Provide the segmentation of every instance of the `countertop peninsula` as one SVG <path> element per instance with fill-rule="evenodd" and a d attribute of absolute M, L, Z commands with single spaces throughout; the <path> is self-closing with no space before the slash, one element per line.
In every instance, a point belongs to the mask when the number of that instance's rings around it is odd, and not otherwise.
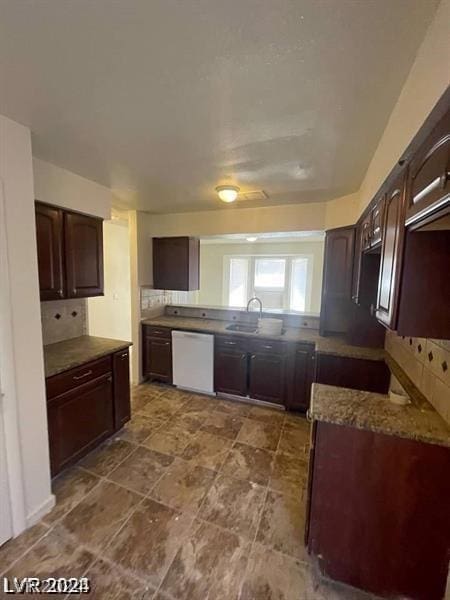
<path fill-rule="evenodd" d="M 417 405 L 414 401 L 405 406 L 399 406 L 392 403 L 387 395 L 314 383 L 312 387 L 311 404 L 309 413 L 312 419 L 338 425 L 342 425 L 384 434 L 443 446 L 450 447 L 450 427 L 429 403 Z"/>

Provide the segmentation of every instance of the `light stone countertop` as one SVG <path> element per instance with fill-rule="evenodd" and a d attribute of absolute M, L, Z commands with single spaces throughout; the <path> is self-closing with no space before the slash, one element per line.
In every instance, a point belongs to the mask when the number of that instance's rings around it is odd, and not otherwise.
<path fill-rule="evenodd" d="M 45 377 L 47 378 L 83 364 L 124 349 L 132 345 L 131 342 L 98 337 L 94 336 L 85 335 L 44 346 L 44 355 Z"/>
<path fill-rule="evenodd" d="M 141 320 L 142 324 L 192 331 L 249 337 L 255 337 L 297 343 L 306 343 L 314 345 L 317 353 L 361 359 L 383 361 L 385 357 L 385 351 L 381 349 L 353 346 L 346 343 L 342 338 L 334 337 L 321 337 L 316 329 L 286 327 L 283 335 L 271 336 L 252 333 L 230 331 L 226 329 L 232 322 L 215 319 L 175 316 L 165 315 Z"/>
<path fill-rule="evenodd" d="M 414 402 L 406 406 L 397 406 L 390 401 L 388 395 L 326 385 L 314 383 L 312 387 L 311 402 L 309 413 L 312 419 L 338 425 L 350 426 L 355 428 L 443 446 L 450 447 L 450 428 L 430 404 L 418 406 Z"/>

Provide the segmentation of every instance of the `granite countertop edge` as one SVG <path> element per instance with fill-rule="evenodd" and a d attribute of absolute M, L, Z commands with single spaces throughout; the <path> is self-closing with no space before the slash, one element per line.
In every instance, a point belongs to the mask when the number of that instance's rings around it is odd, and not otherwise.
<path fill-rule="evenodd" d="M 46 379 L 65 372 L 91 361 L 96 360 L 132 346 L 132 342 L 123 340 L 119 340 L 86 335 L 50 344 L 44 346 L 44 357 L 45 377 Z M 64 352 L 68 352 L 71 355 L 64 360 Z M 52 357 L 53 353 L 57 353 L 57 358 Z M 77 356 L 72 356 L 73 351 L 77 353 Z"/>
<path fill-rule="evenodd" d="M 312 389 L 309 417 L 314 421 L 351 427 L 358 429 L 450 448 L 450 428 L 438 413 L 429 403 L 426 409 L 418 407 L 414 403 L 406 407 L 396 406 L 390 402 L 388 395 L 314 383 Z M 363 400 L 382 403 L 383 414 L 378 405 L 376 413 L 369 410 L 364 414 L 358 411 Z M 329 405 L 322 399 L 327 393 L 332 395 L 333 391 L 341 397 Z M 354 405 L 354 409 L 349 416 L 348 409 Z M 405 417 L 402 423 L 401 417 Z"/>

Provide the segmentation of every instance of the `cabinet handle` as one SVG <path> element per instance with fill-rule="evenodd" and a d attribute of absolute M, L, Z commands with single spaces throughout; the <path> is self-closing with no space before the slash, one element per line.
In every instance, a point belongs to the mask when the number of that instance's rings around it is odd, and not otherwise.
<path fill-rule="evenodd" d="M 72 289 L 72 294 L 76 296 L 77 294 L 77 289 L 75 288 Z"/>
<path fill-rule="evenodd" d="M 73 380 L 78 380 L 83 379 L 88 376 L 92 374 L 92 370 L 90 370 L 85 373 L 79 376 L 73 376 Z"/>
<path fill-rule="evenodd" d="M 241 360 L 242 360 L 246 359 L 247 355 L 248 354 L 244 353 L 241 355 Z"/>
<path fill-rule="evenodd" d="M 255 353 L 254 355 L 253 353 L 250 358 L 251 358 L 251 360 L 255 359 L 256 357 Z"/>
<path fill-rule="evenodd" d="M 232 341 L 224 341 L 224 344 L 229 345 L 236 345 L 236 342 Z"/>
<path fill-rule="evenodd" d="M 128 356 L 128 352 L 123 352 L 125 353 L 121 354 L 121 358 L 127 358 Z"/>
<path fill-rule="evenodd" d="M 271 349 L 274 347 L 271 345 L 263 345 L 263 348 L 267 349 Z"/>
<path fill-rule="evenodd" d="M 63 297 L 63 290 L 61 287 L 58 291 L 58 295 L 59 297 Z"/>
<path fill-rule="evenodd" d="M 166 345 L 164 346 L 170 345 L 170 342 L 168 341 L 165 342 L 164 341 L 162 345 Z"/>
<path fill-rule="evenodd" d="M 157 335 L 165 333 L 163 331 L 159 330 L 152 330 L 152 333 Z"/>

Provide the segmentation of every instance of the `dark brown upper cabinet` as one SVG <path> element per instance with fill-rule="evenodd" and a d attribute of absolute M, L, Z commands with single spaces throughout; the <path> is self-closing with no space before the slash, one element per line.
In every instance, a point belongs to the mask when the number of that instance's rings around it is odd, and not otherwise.
<path fill-rule="evenodd" d="M 371 245 L 371 224 L 370 213 L 363 218 L 361 225 L 361 245 L 362 251 L 368 250 Z"/>
<path fill-rule="evenodd" d="M 102 219 L 66 211 L 57 207 L 35 202 L 37 248 L 40 291 L 41 301 L 68 298 L 78 298 L 103 295 L 103 244 Z"/>
<path fill-rule="evenodd" d="M 182 291 L 190 291 L 199 289 L 199 272 L 200 244 L 199 239 L 187 237 L 166 237 L 164 238 L 153 238 L 153 281 L 155 289 Z"/>
<path fill-rule="evenodd" d="M 381 194 L 380 196 L 376 198 L 372 204 L 370 211 L 370 247 L 372 248 L 376 246 L 381 243 L 382 239 L 382 233 L 383 221 L 385 202 L 385 194 Z"/>
<path fill-rule="evenodd" d="M 355 226 L 334 229 L 326 232 L 324 258 L 324 268 L 321 311 L 320 320 L 320 332 L 322 336 L 331 333 L 343 333 L 347 331 L 351 313 L 352 280 L 355 238 Z"/>
<path fill-rule="evenodd" d="M 40 297 L 42 301 L 60 299 L 65 297 L 65 288 L 63 262 L 63 222 L 62 211 L 58 208 L 40 203 L 36 203 L 35 209 L 38 265 L 40 288 Z"/>
<path fill-rule="evenodd" d="M 411 225 L 419 221 L 435 219 L 442 214 L 448 213 L 450 208 L 450 110 L 448 110 L 424 141 L 412 158 L 409 170 L 406 215 L 406 224 Z"/>
<path fill-rule="evenodd" d="M 67 291 L 67 296 L 72 298 L 89 297 L 103 295 L 103 248 L 102 219 L 71 212 L 64 212 L 65 252 Z"/>
<path fill-rule="evenodd" d="M 403 251 L 404 237 L 405 193 L 405 173 L 403 170 L 392 183 L 386 194 L 386 202 L 382 234 L 382 242 L 376 313 L 377 318 L 387 327 L 394 330 L 397 322 L 397 309 L 399 298 Z"/>

